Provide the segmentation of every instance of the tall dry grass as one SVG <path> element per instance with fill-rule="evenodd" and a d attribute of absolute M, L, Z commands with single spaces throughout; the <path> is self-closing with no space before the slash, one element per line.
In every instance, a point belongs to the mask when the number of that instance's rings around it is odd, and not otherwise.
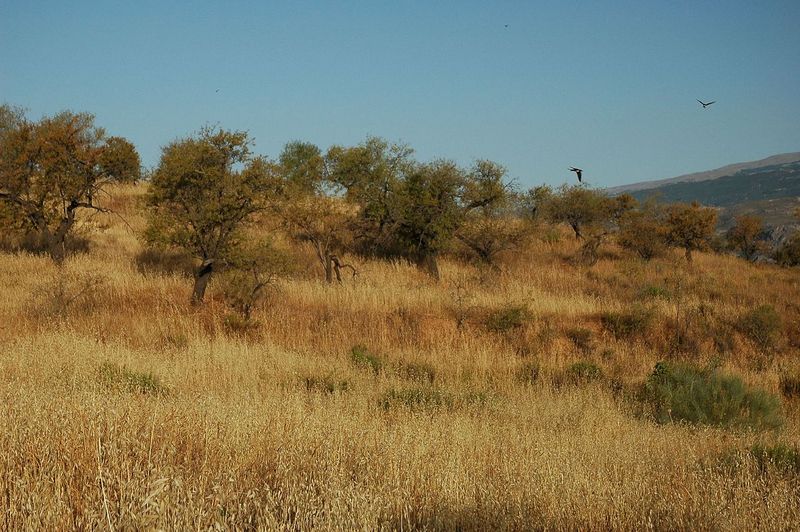
<path fill-rule="evenodd" d="M 0 521 L 4 529 L 162 528 L 307 529 L 509 528 L 514 529 L 792 529 L 800 522 L 800 473 L 761 465 L 747 450 L 754 444 L 800 444 L 800 412 L 796 401 L 783 400 L 785 424 L 779 431 L 751 432 L 655 423 L 642 416 L 627 392 L 645 379 L 657 361 L 669 358 L 719 364 L 748 383 L 778 393 L 781 376 L 798 370 L 800 277 L 796 271 L 753 265 L 731 257 L 701 254 L 689 268 L 677 256 L 643 264 L 612 247 L 592 269 L 574 267 L 566 260 L 578 246 L 569 238 L 550 244 L 535 242 L 524 252 L 506 258 L 502 274 L 488 274 L 468 265 L 445 261 L 438 285 L 406 264 L 359 260 L 359 275 L 340 286 L 327 286 L 312 273 L 285 280 L 257 314 L 258 327 L 238 332 L 226 326 L 227 307 L 212 285 L 209 303 L 198 309 L 187 304 L 191 281 L 180 272 L 163 273 L 136 266 L 142 218 L 134 206 L 143 188 L 122 187 L 112 201 L 124 217 L 96 217 L 84 227 L 94 242 L 90 253 L 71 258 L 61 272 L 43 256 L 0 254 Z M 772 304 L 783 320 L 781 332 L 767 353 L 735 328 L 742 314 L 762 304 Z M 628 336 L 616 338 L 603 324 L 603 313 L 625 313 L 636 306 L 652 312 L 652 322 Z M 607 378 L 598 382 L 570 385 L 563 380 L 564 370 L 579 360 L 597 364 Z M 527 308 L 526 320 L 505 330 L 489 330 L 488 317 L 511 306 Z M 379 370 L 353 362 L 350 351 L 359 343 L 382 362 Z M 576 345 L 569 330 L 586 329 L 587 345 Z M 538 368 L 538 380 L 520 378 L 531 367 Z M 685 337 L 676 349 L 675 330 Z"/>

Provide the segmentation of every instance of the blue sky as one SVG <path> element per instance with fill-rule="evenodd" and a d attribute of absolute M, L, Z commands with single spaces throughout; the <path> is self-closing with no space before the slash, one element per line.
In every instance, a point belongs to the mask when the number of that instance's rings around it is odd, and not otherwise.
<path fill-rule="evenodd" d="M 137 146 L 146 165 L 157 164 L 161 146 L 209 123 L 251 132 L 258 152 L 275 157 L 285 142 L 299 138 L 321 145 L 356 144 L 370 134 L 410 143 L 421 161 L 443 156 L 466 166 L 479 157 L 501 162 L 522 187 L 575 180 L 566 168 L 572 164 L 584 168 L 586 181 L 598 187 L 672 176 L 800 149 L 800 1 L 473 2 L 376 1 L 322 2 L 167 1 L 85 2 L 0 0 L 0 101 L 26 107 L 33 119 L 65 109 L 92 112 L 109 133 L 129 137 Z M 719 102 L 704 111 L 695 98 Z"/>

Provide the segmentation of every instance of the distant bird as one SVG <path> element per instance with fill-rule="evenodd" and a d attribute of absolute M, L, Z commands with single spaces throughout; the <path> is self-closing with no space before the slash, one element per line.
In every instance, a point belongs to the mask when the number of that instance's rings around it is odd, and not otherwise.
<path fill-rule="evenodd" d="M 507 24 L 505 24 L 504 27 L 507 28 L 510 26 Z"/>
<path fill-rule="evenodd" d="M 582 169 L 577 168 L 573 167 L 571 167 L 570 166 L 569 171 L 576 172 L 579 183 L 582 182 Z"/>
<path fill-rule="evenodd" d="M 221 89 L 216 89 L 215 93 L 216 92 L 217 94 L 220 90 Z"/>
<path fill-rule="evenodd" d="M 697 101 L 705 108 L 715 103 L 715 101 L 713 101 L 706 103 L 703 102 L 698 99 Z"/>

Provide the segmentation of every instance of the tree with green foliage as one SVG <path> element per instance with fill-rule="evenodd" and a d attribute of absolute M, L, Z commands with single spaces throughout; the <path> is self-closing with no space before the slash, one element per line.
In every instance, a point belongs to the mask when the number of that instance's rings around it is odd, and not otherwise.
<path fill-rule="evenodd" d="M 204 127 L 194 136 L 175 141 L 164 147 L 158 167 L 153 174 L 147 198 L 148 222 L 145 238 L 151 245 L 173 246 L 191 252 L 200 262 L 195 272 L 195 280 L 191 298 L 193 303 L 203 302 L 207 286 L 214 272 L 224 268 L 236 255 L 241 246 L 244 230 L 255 222 L 255 215 L 265 209 L 274 197 L 278 174 L 276 165 L 264 158 L 252 154 L 248 133 Z"/>
<path fill-rule="evenodd" d="M 761 218 L 757 216 L 747 215 L 740 215 L 735 218 L 735 225 L 728 230 L 727 235 L 727 239 L 730 246 L 739 252 L 745 259 L 750 261 L 755 260 L 759 252 L 765 251 L 765 246 L 758 238 L 763 229 L 763 223 Z"/>
<path fill-rule="evenodd" d="M 34 122 L 28 121 L 19 110 L 4 106 L 0 112 L 0 216 L 4 219 L 6 231 L 22 241 L 31 249 L 46 250 L 56 262 L 63 260 L 67 251 L 67 242 L 76 224 L 79 210 L 108 211 L 96 203 L 104 188 L 114 177 L 103 159 L 114 149 L 102 128 L 97 127 L 91 114 L 66 111 Z"/>
<path fill-rule="evenodd" d="M 136 183 L 141 179 L 142 175 L 141 163 L 139 155 L 134 146 L 131 142 L 121 137 L 113 136 L 106 139 L 105 148 L 100 157 L 99 163 L 109 178 L 114 181 L 124 183 Z"/>
<path fill-rule="evenodd" d="M 281 201 L 276 204 L 277 210 L 290 234 L 294 239 L 311 244 L 324 272 L 326 283 L 332 283 L 335 277 L 337 281 L 342 282 L 342 268 L 350 268 L 355 275 L 355 269 L 352 265 L 343 263 L 341 257 L 352 241 L 351 228 L 354 218 L 355 210 L 342 198 L 329 195 L 325 193 L 340 188 L 337 184 L 331 181 L 327 169 L 327 163 L 318 147 L 309 143 L 294 141 L 286 145 L 279 158 L 281 175 L 283 179 L 281 189 Z"/>
<path fill-rule="evenodd" d="M 665 222 L 668 242 L 673 245 L 684 249 L 687 262 L 692 262 L 692 252 L 696 250 L 703 250 L 708 248 L 716 227 L 717 219 L 717 211 L 712 208 L 703 207 L 697 201 L 690 204 L 677 203 L 669 205 L 666 210 L 666 218 Z"/>
<path fill-rule="evenodd" d="M 613 218 L 615 202 L 604 193 L 581 186 L 562 185 L 550 198 L 545 209 L 548 217 L 552 223 L 566 223 L 571 227 L 575 234 L 576 239 L 584 238 L 586 231 L 591 229 L 604 228 Z"/>
<path fill-rule="evenodd" d="M 462 201 L 466 208 L 464 219 L 455 233 L 456 238 L 479 262 L 493 269 L 498 269 L 496 262 L 498 255 L 504 251 L 514 249 L 521 245 L 529 233 L 529 227 L 515 212 L 517 198 L 506 181 L 506 169 L 493 161 L 479 160 L 467 176 Z"/>
<path fill-rule="evenodd" d="M 622 247 L 638 254 L 642 259 L 647 260 L 663 255 L 666 250 L 667 229 L 664 220 L 663 209 L 653 202 L 647 202 L 639 208 L 629 211 L 620 218 L 619 231 L 617 238 L 618 242 Z"/>
<path fill-rule="evenodd" d="M 333 146 L 328 151 L 325 158 L 330 182 L 343 188 L 345 199 L 357 208 L 357 214 L 353 226 L 356 249 L 362 253 L 380 256 L 396 256 L 401 253 L 394 245 L 393 232 L 399 216 L 396 197 L 400 192 L 402 182 L 416 164 L 412 157 L 414 150 L 403 144 L 391 144 L 385 140 L 377 137 L 368 137 L 362 144 L 352 147 Z"/>

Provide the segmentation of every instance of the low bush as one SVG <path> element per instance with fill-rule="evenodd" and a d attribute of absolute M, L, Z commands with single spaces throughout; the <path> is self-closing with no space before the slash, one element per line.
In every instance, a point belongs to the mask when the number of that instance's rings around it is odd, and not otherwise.
<path fill-rule="evenodd" d="M 485 325 L 488 330 L 495 332 L 506 332 L 511 330 L 520 328 L 532 319 L 533 316 L 530 310 L 525 305 L 511 305 L 495 311 L 489 314 L 485 321 Z"/>
<path fill-rule="evenodd" d="M 658 362 L 643 387 L 642 398 L 652 411 L 653 416 L 658 423 L 677 422 L 740 428 L 778 428 L 782 423 L 779 399 L 763 390 L 747 388 L 739 377 L 720 374 L 718 370 L 710 368 L 700 368 L 687 364 Z"/>
<path fill-rule="evenodd" d="M 398 367 L 398 372 L 402 378 L 414 381 L 432 383 L 436 377 L 436 369 L 430 364 L 422 362 L 404 362 Z"/>
<path fill-rule="evenodd" d="M 351 350 L 350 358 L 354 365 L 361 368 L 369 369 L 376 375 L 382 371 L 384 365 L 382 360 L 376 355 L 372 353 L 363 345 L 356 345 Z"/>
<path fill-rule="evenodd" d="M 436 410 L 453 410 L 475 406 L 484 406 L 488 403 L 489 397 L 485 392 L 471 392 L 459 395 L 431 386 L 416 386 L 399 389 L 390 389 L 382 395 L 379 401 L 379 405 L 386 410 L 397 408 L 407 409 L 413 411 Z"/>
<path fill-rule="evenodd" d="M 307 391 L 321 393 L 331 395 L 333 394 L 346 392 L 350 389 L 350 385 L 347 380 L 335 378 L 331 375 L 322 376 L 308 375 L 301 378 Z"/>
<path fill-rule="evenodd" d="M 540 375 L 540 368 L 538 363 L 534 361 L 525 361 L 517 368 L 516 375 L 517 380 L 522 383 L 531 384 L 538 380 Z"/>
<path fill-rule="evenodd" d="M 796 375 L 787 375 L 785 374 L 780 376 L 780 389 L 783 396 L 790 399 L 800 397 L 800 376 Z"/>
<path fill-rule="evenodd" d="M 578 385 L 585 384 L 601 380 L 604 375 L 602 369 L 593 363 L 586 361 L 581 361 L 573 364 L 564 372 L 565 383 Z"/>
<path fill-rule="evenodd" d="M 600 315 L 602 326 L 617 339 L 626 339 L 643 334 L 651 324 L 654 314 L 652 310 L 638 305 L 627 311 L 619 312 L 606 312 Z"/>
<path fill-rule="evenodd" d="M 786 473 L 800 473 L 800 448 L 796 445 L 776 444 L 771 446 L 767 446 L 756 444 L 750 448 L 750 453 L 757 465 L 760 471 L 766 471 L 771 469 Z"/>
<path fill-rule="evenodd" d="M 156 375 L 149 373 L 132 371 L 125 367 L 109 362 L 105 362 L 99 368 L 100 379 L 106 387 L 136 393 L 151 395 L 166 395 L 167 389 Z"/>
<path fill-rule="evenodd" d="M 395 389 L 391 389 L 384 393 L 380 400 L 380 405 L 386 410 L 398 407 L 406 408 L 412 410 L 418 410 L 444 408 L 450 409 L 454 407 L 455 403 L 455 397 L 449 393 L 433 387 L 410 387 L 412 388 Z"/>
<path fill-rule="evenodd" d="M 593 345 L 593 334 L 591 330 L 581 327 L 568 329 L 565 333 L 566 337 L 574 344 L 577 349 L 586 354 L 592 351 Z"/>
<path fill-rule="evenodd" d="M 781 328 L 781 320 L 779 315 L 771 305 L 761 305 L 740 317 L 737 323 L 737 327 L 741 333 L 746 336 L 763 351 L 771 351 L 774 347 Z"/>

